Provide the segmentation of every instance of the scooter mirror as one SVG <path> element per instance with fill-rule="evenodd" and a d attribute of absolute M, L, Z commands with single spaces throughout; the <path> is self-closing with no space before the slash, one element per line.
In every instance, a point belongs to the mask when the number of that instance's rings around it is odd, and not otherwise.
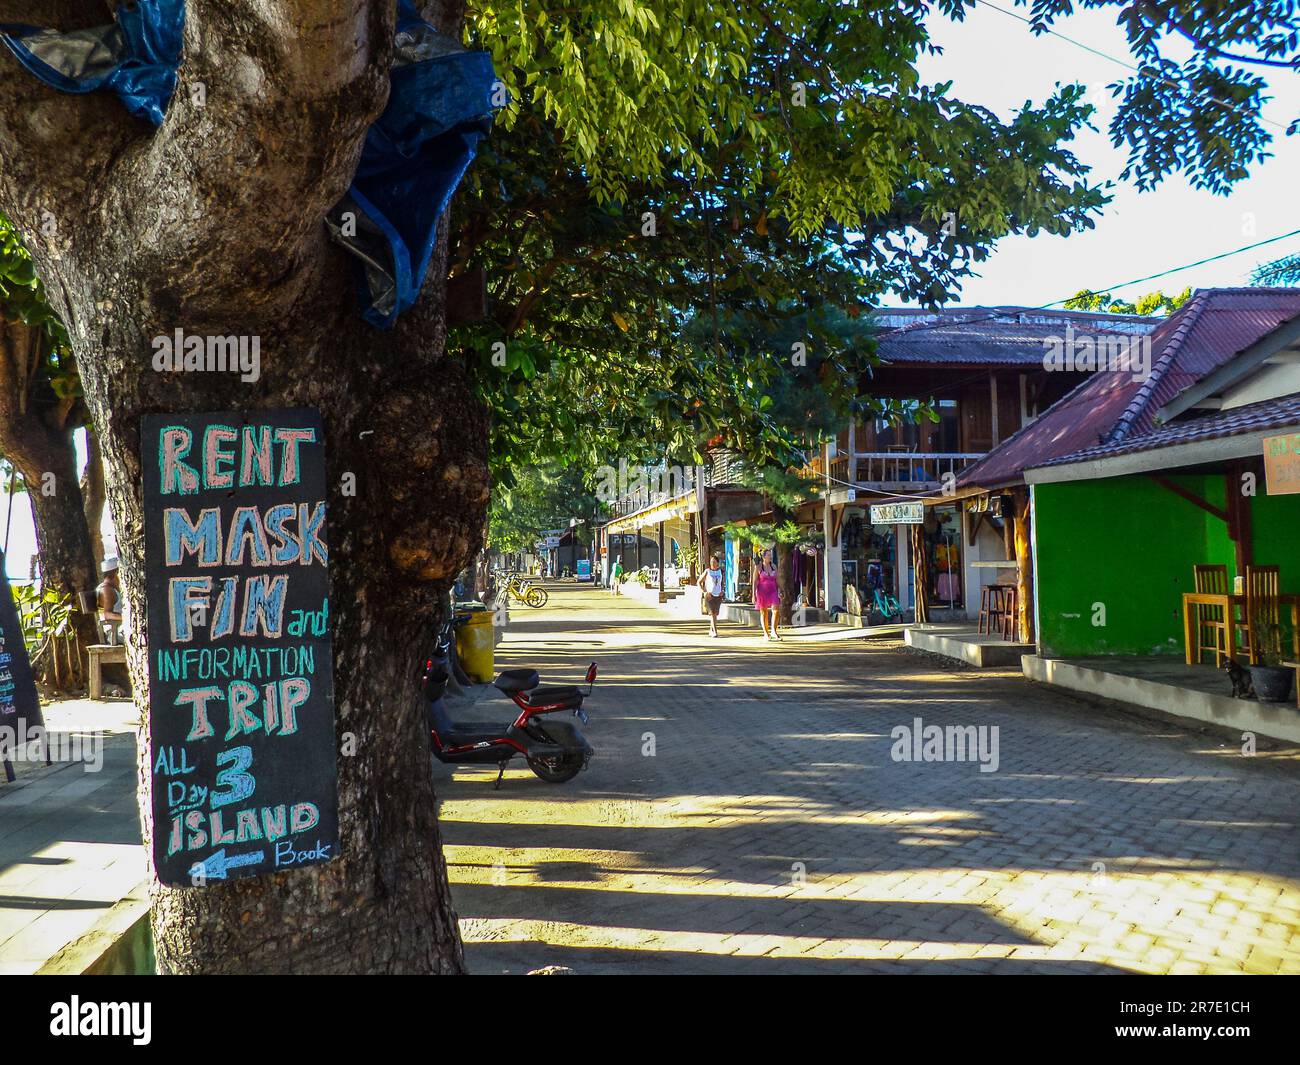
<path fill-rule="evenodd" d="M 586 674 L 586 681 L 589 685 L 589 692 L 592 685 L 593 685 L 597 675 L 597 666 L 593 661 L 590 665 Z"/>

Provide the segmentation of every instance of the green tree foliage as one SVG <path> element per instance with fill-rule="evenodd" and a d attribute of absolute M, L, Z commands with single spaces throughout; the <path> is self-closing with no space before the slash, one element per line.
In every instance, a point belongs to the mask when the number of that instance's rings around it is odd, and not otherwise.
<path fill-rule="evenodd" d="M 1056 21 L 1084 8 L 1112 11 L 1126 35 L 1136 63 L 1137 72 L 1109 87 L 1120 105 L 1108 128 L 1112 143 L 1129 151 L 1123 178 L 1133 180 L 1140 189 L 1151 189 L 1172 173 L 1181 172 L 1197 187 L 1223 194 L 1246 175 L 1252 165 L 1268 157 L 1272 136 L 1260 114 L 1269 89 L 1263 73 L 1270 70 L 1300 71 L 1300 12 L 1291 0 L 1067 0 L 1016 0 L 1018 6 L 1031 7 L 1031 22 L 1037 32 L 1047 32 Z M 1293 133 L 1298 119 L 1287 130 Z"/>
<path fill-rule="evenodd" d="M 27 376 L 36 392 L 46 385 L 59 399 L 80 396 L 80 383 L 68 338 L 63 326 L 48 304 L 42 283 L 36 273 L 28 251 L 8 220 L 0 215 L 0 325 L 22 325 L 39 331 L 42 341 L 40 348 L 42 356 L 39 366 L 30 369 Z"/>
<path fill-rule="evenodd" d="M 1270 287 L 1286 287 L 1300 285 L 1300 255 L 1292 254 L 1259 266 L 1252 272 L 1251 285 Z"/>
<path fill-rule="evenodd" d="M 917 0 L 866 10 L 825 0 L 798 0 L 760 5 L 692 0 L 600 0 L 576 6 L 525 0 L 515 5 L 490 5 L 470 16 L 470 40 L 490 49 L 512 100 L 458 201 L 453 222 L 452 273 L 484 270 L 492 303 L 491 321 L 455 332 L 452 342 L 475 354 L 482 393 L 496 412 L 493 449 L 499 480 L 543 459 L 594 464 L 615 449 L 688 459 L 719 433 L 740 432 L 758 453 L 781 450 L 760 404 L 789 360 L 781 323 L 804 315 L 809 354 L 847 359 L 826 323 L 856 317 L 888 291 L 930 303 L 944 302 L 1002 235 L 1087 229 L 1105 201 L 1067 145 L 1089 112 L 1081 86 L 1066 86 L 1007 120 L 951 97 L 948 85 L 922 85 L 915 62 L 930 47 L 923 20 L 932 6 Z M 711 322 L 715 314 L 767 324 L 746 352 L 720 354 L 724 342 L 685 333 L 686 322 Z M 855 385 L 864 362 L 843 363 L 843 379 Z"/>
<path fill-rule="evenodd" d="M 601 503 L 585 488 L 583 471 L 576 468 L 558 469 L 554 467 L 535 465 L 522 469 L 512 485 L 494 492 L 489 516 L 488 547 L 490 551 L 506 553 L 532 551 L 540 533 L 545 530 L 568 527 L 570 518 L 589 519 L 598 512 Z"/>
<path fill-rule="evenodd" d="M 1115 298 L 1109 293 L 1096 293 L 1089 290 L 1081 290 L 1063 304 L 1066 309 L 1150 316 L 1167 316 L 1183 305 L 1191 296 L 1192 290 L 1189 286 L 1177 294 L 1167 295 L 1160 291 L 1151 292 L 1131 302 Z"/>

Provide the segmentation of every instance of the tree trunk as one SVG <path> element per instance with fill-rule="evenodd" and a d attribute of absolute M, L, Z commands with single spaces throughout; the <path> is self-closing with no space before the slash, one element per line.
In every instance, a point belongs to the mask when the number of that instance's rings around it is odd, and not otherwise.
<path fill-rule="evenodd" d="M 158 131 L 131 120 L 106 93 L 67 98 L 37 84 L 8 59 L 0 89 L 0 205 L 22 229 L 73 342 L 104 461 L 128 607 L 128 660 L 138 707 L 148 713 L 140 422 L 146 412 L 318 407 L 325 425 L 336 728 L 339 741 L 340 855 L 328 864 L 199 888 L 153 888 L 153 923 L 159 968 L 174 973 L 321 972 L 460 972 L 463 962 L 435 813 L 427 730 L 417 694 L 419 667 L 437 617 L 439 597 L 480 544 L 488 495 L 487 420 L 461 364 L 444 354 L 445 233 L 420 299 L 391 332 L 379 333 L 361 321 L 350 262 L 328 241 L 323 217 L 348 189 L 368 126 L 386 102 L 395 6 L 387 0 L 311 0 L 269 5 L 189 0 L 180 83 Z M 193 335 L 258 338 L 261 376 L 245 383 L 237 373 L 156 372 L 153 341 L 180 328 Z M 100 20 L 102 5 L 75 19 L 81 4 L 0 2 L 0 19 L 72 27 Z M 459 31 L 459 4 L 423 3 L 425 16 L 446 31 Z M 142 817 L 149 836 L 151 752 L 146 728 L 140 763 Z M 41 230 L 41 211 L 51 204 L 58 221 L 52 236 Z M 354 473 L 357 493 L 344 495 L 341 481 Z"/>
<path fill-rule="evenodd" d="M 97 437 L 92 427 L 88 426 L 86 434 L 87 446 L 87 462 L 80 484 L 85 515 L 94 562 L 97 569 L 105 558 L 102 530 L 103 515 L 105 500 L 105 487 L 102 457 Z"/>
<path fill-rule="evenodd" d="M 780 592 L 779 619 L 780 624 L 789 626 L 792 622 L 794 603 L 798 593 L 798 588 L 795 583 L 792 556 L 792 545 L 777 543 L 775 547 L 778 588 Z M 788 524 L 792 516 L 786 508 L 774 505 L 774 522 L 779 527 Z"/>
<path fill-rule="evenodd" d="M 74 604 L 72 669 L 57 669 L 53 655 L 47 652 L 35 662 L 38 679 L 61 690 L 74 690 L 85 684 L 87 656 L 83 648 L 97 639 L 95 616 L 79 611 L 79 593 L 92 592 L 98 582 L 77 474 L 73 432 L 66 425 L 72 402 L 57 402 L 54 397 L 29 393 L 41 356 L 42 332 L 21 323 L 0 321 L 0 449 L 22 475 L 32 509 L 39 555 L 41 586 L 71 596 Z"/>

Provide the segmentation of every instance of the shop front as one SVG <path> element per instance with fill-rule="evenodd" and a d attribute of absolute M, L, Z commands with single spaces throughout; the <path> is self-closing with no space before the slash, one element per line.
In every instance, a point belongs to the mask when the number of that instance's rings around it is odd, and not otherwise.
<path fill-rule="evenodd" d="M 916 572 L 922 572 L 925 583 L 925 598 L 933 618 L 936 611 L 948 612 L 951 616 L 964 616 L 965 602 L 963 572 L 962 517 L 959 507 L 954 504 L 927 506 L 919 534 L 923 563 L 915 568 Z"/>
<path fill-rule="evenodd" d="M 876 592 L 880 590 L 901 601 L 897 524 L 884 521 L 872 521 L 872 507 L 845 507 L 840 533 L 842 587 L 845 599 L 844 606 L 851 613 L 866 613 L 877 599 Z"/>

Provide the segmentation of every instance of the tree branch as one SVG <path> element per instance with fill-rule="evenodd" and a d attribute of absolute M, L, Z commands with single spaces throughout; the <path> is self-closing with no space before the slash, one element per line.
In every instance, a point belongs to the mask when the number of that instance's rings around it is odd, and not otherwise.
<path fill-rule="evenodd" d="M 352 179 L 367 128 L 386 103 L 395 6 L 387 0 L 189 0 L 178 84 L 163 125 L 134 160 L 131 178 L 112 189 L 114 216 L 133 218 L 133 232 L 116 234 L 124 257 L 142 248 L 194 312 L 227 306 L 232 293 L 247 289 L 250 277 L 273 307 L 294 296 L 300 265 L 323 256 L 325 213 L 342 197 Z"/>
<path fill-rule="evenodd" d="M 61 247 L 60 230 L 71 231 L 77 226 L 61 224 L 85 218 L 94 210 L 113 164 L 132 139 L 148 135 L 148 126 L 131 118 L 118 101 L 104 92 L 84 97 L 61 94 L 24 70 L 6 46 L 0 46 L 0 208 L 20 227 L 32 245 L 57 255 Z M 103 24 L 112 18 L 101 0 L 0 0 L 0 24 L 23 24 L 69 31 Z"/>
<path fill-rule="evenodd" d="M 163 299 L 190 315 L 227 311 L 235 298 L 245 305 L 251 279 L 271 314 L 296 298 L 325 254 L 324 214 L 341 198 L 351 181 L 368 126 L 386 105 L 395 12 L 393 0 L 188 0 L 182 56 L 175 93 L 159 130 L 132 118 L 110 92 L 66 96 L 42 84 L 6 55 L 0 85 L 0 147 L 6 166 L 0 181 L 0 208 L 12 213 L 41 264 L 76 253 L 64 233 L 81 232 L 119 262 L 168 280 Z M 106 22 L 103 4 L 63 3 L 55 14 L 35 3 L 0 0 L 0 19 L 68 30 Z"/>

